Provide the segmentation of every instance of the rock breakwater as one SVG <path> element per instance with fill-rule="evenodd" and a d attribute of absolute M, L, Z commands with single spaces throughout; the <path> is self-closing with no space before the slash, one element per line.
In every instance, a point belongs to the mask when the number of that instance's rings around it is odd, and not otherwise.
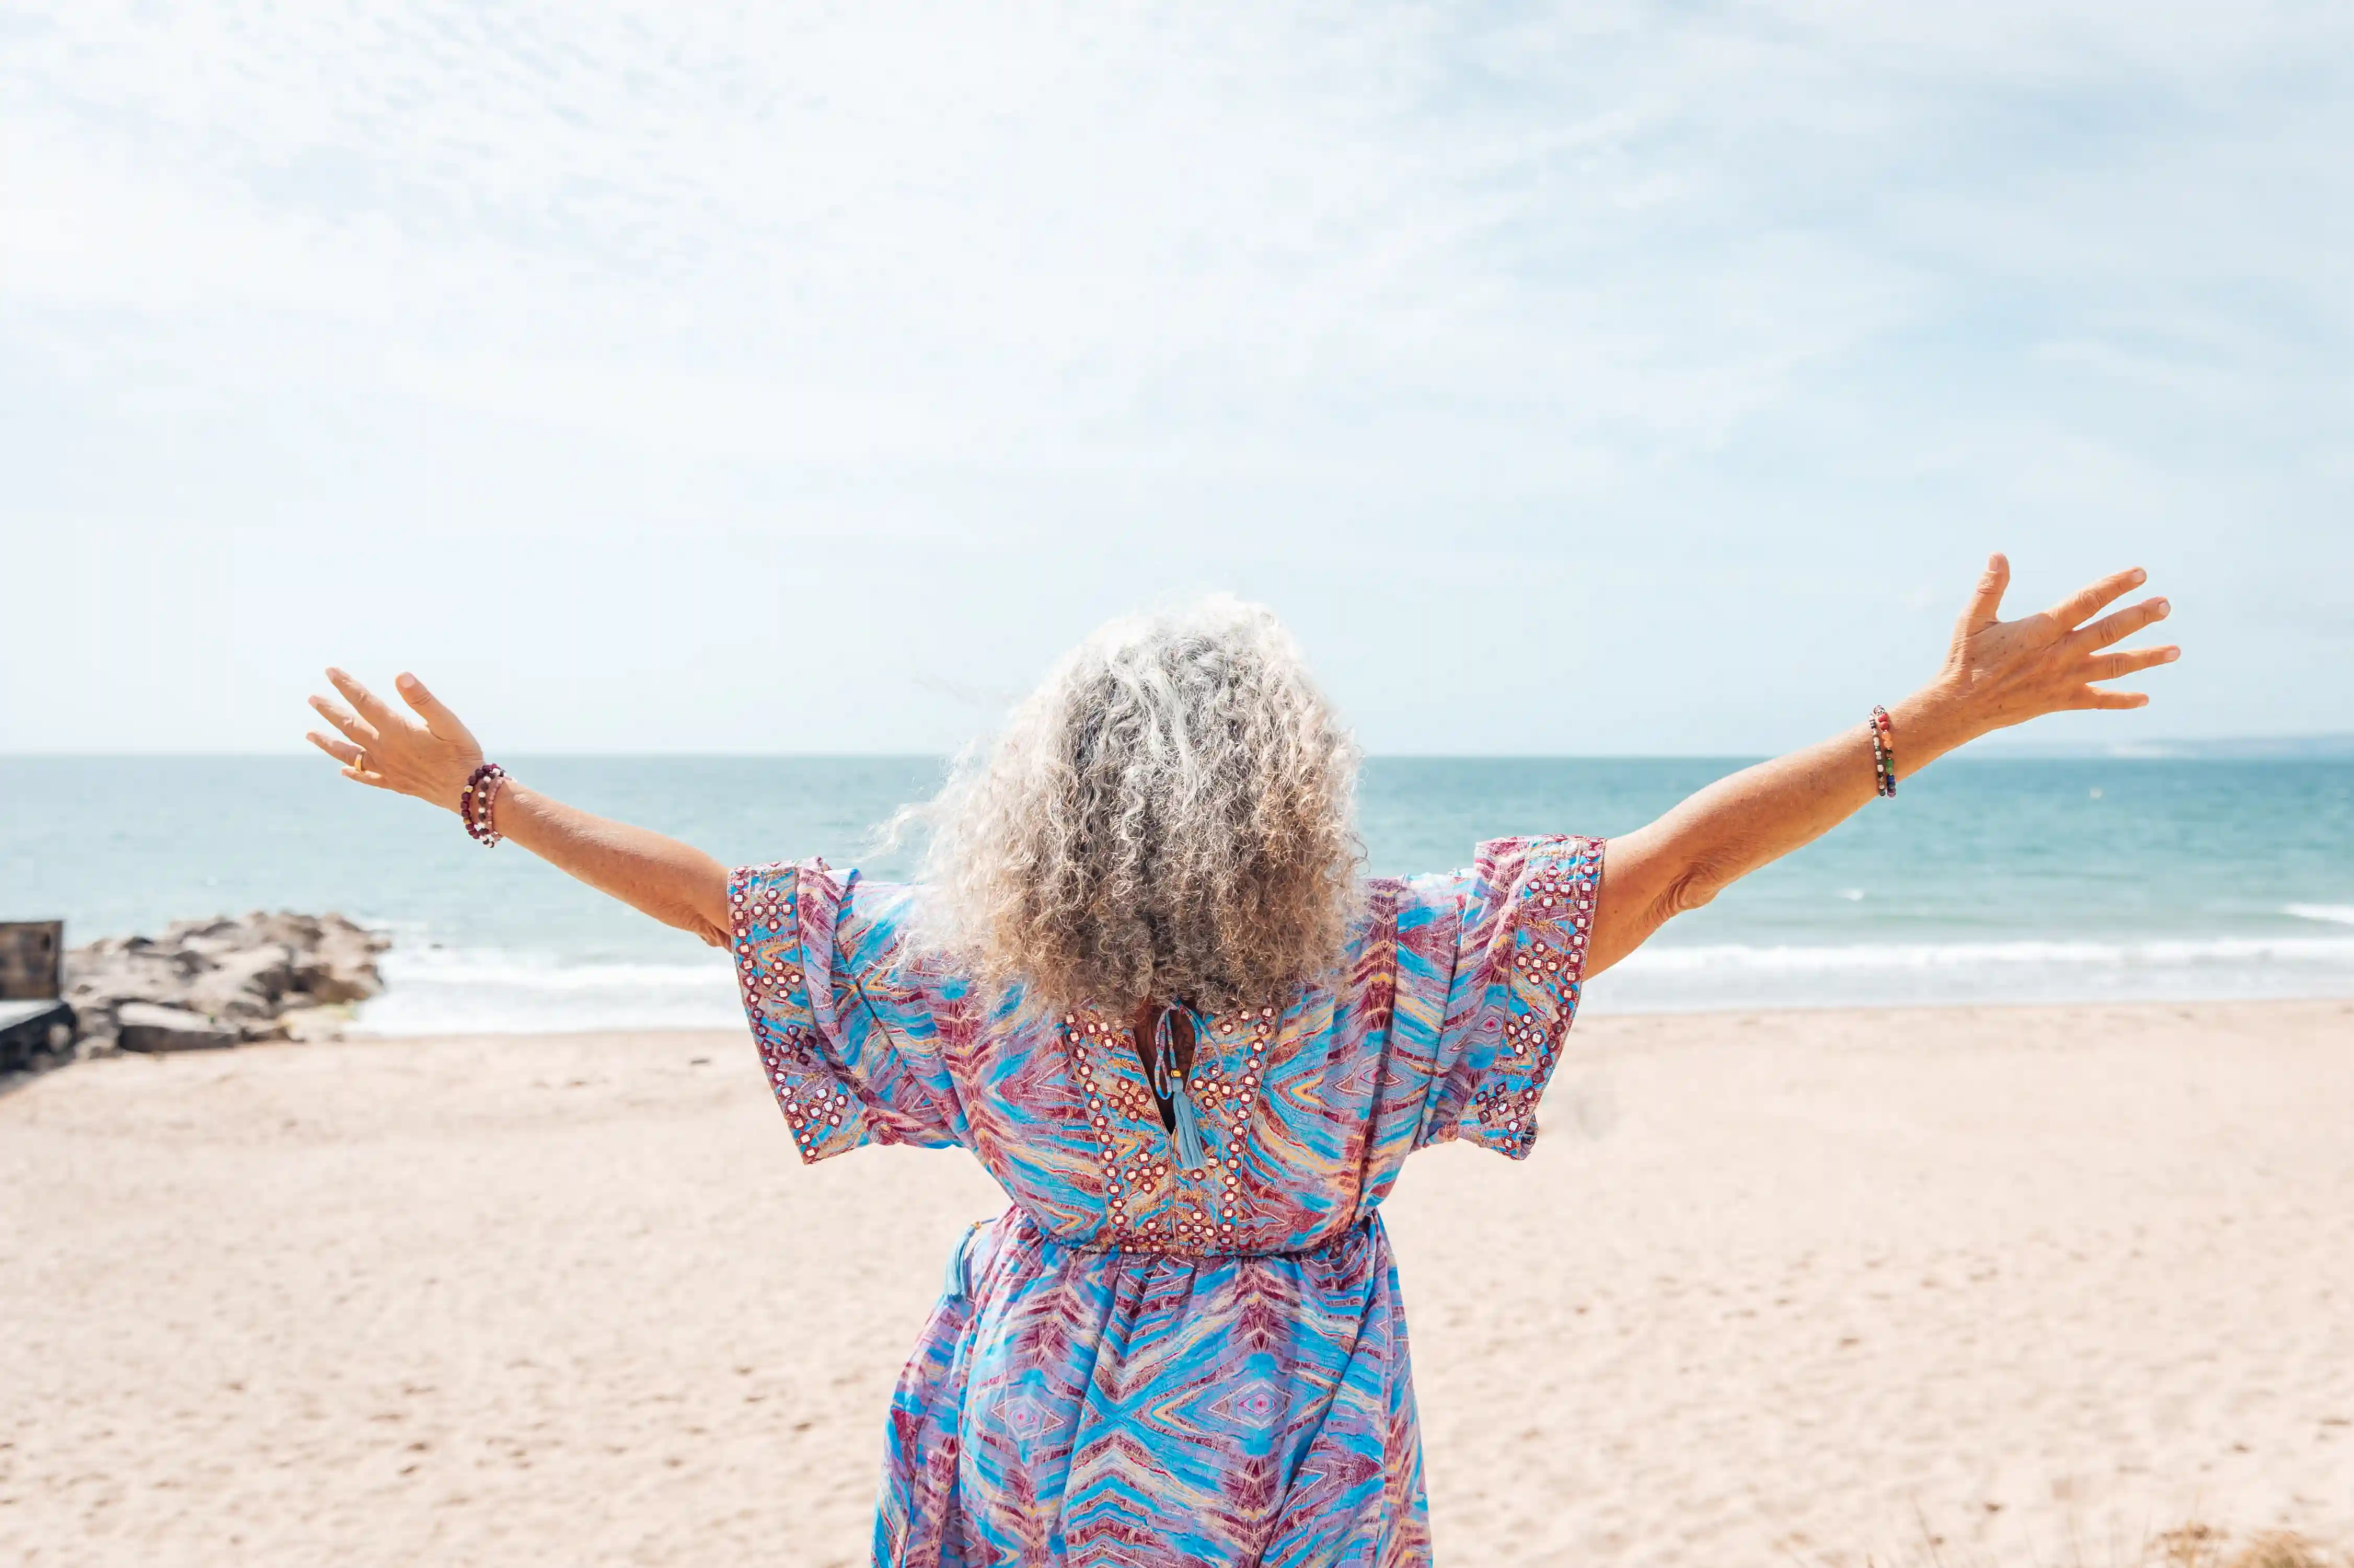
<path fill-rule="evenodd" d="M 333 1038 L 349 1020 L 351 1006 L 384 989 L 376 960 L 391 943 L 339 914 L 257 913 L 175 923 L 159 937 L 107 938 L 68 950 L 64 965 L 64 998 L 76 1011 L 78 1055 L 110 1054 L 116 1050 L 175 1050 L 269 1040 Z"/>

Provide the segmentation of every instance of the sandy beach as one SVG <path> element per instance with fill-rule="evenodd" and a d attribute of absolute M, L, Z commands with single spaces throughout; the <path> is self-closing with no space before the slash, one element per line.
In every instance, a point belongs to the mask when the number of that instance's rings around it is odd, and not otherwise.
<path fill-rule="evenodd" d="M 1808 1563 L 1927 1561 L 1931 1534 L 1945 1563 L 2132 1563 L 2147 1533 L 2186 1520 L 2354 1537 L 2354 1003 L 2304 1003 L 1609 1018 L 1583 1023 L 1525 1167 L 1461 1148 L 1417 1156 L 1388 1209 L 1412 1319 L 1435 1530 L 1443 1563 Z M 884 1149 L 801 1169 L 740 1033 L 374 1041 L 93 1061 L 0 1097 L 0 1558 L 29 1563 L 863 1563 L 885 1398 L 961 1225 L 1002 1205 L 962 1155 Z"/>

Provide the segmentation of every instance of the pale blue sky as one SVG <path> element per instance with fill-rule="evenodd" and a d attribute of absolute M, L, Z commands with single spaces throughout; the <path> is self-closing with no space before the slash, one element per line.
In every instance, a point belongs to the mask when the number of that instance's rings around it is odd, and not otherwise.
<path fill-rule="evenodd" d="M 966 738 L 1095 620 L 1159 593 L 1225 587 L 1276 604 L 1377 751 L 1760 751 L 1805 741 L 1923 678 L 1987 549 L 2013 554 L 2023 608 L 2133 560 L 2175 598 L 2185 662 L 2148 678 L 2158 703 L 2101 731 L 2123 737 L 2354 729 L 2354 12 L 2342 5 L 1939 5 L 759 7 L 367 4 L 176 7 L 19 0 L 0 16 L 0 556 L 6 608 L 0 751 L 294 747 L 317 664 L 424 673 L 500 751 L 559 749 L 935 750 Z"/>

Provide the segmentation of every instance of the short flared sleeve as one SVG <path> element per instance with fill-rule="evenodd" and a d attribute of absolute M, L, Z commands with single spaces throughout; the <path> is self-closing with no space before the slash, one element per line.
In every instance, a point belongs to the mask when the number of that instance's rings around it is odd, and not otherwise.
<path fill-rule="evenodd" d="M 1399 1061 L 1413 1063 L 1422 1096 L 1412 1148 L 1459 1139 L 1522 1160 L 1536 1139 L 1536 1107 L 1563 1052 L 1577 1005 L 1605 851 L 1602 840 L 1555 835 L 1492 840 L 1480 844 L 1472 869 L 1448 876 L 1413 879 L 1405 888 L 1397 917 Z"/>
<path fill-rule="evenodd" d="M 766 1073 L 804 1161 L 819 1160 L 872 1142 L 939 1147 L 965 1143 L 965 1119 L 952 1077 L 944 1065 L 934 1019 L 934 980 L 910 959 L 905 928 L 912 913 L 913 889 L 863 881 L 855 870 L 838 874 L 816 860 L 737 869 L 728 885 L 733 953 L 741 999 Z"/>

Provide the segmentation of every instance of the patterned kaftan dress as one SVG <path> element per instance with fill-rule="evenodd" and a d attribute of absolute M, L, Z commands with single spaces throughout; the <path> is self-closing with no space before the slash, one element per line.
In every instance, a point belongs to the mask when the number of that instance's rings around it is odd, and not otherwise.
<path fill-rule="evenodd" d="M 822 861 L 740 870 L 730 880 L 734 943 L 743 999 L 764 1065 L 805 1161 L 874 1142 L 963 1147 L 1012 1198 L 1004 1215 L 969 1233 L 893 1400 L 873 1560 L 894 1568 L 1418 1568 L 1431 1560 L 1405 1322 L 1378 1205 L 1411 1150 L 1458 1138 L 1522 1159 L 1535 1138 L 1534 1110 L 1572 1024 L 1602 855 L 1600 841 L 1549 836 L 1489 842 L 1468 874 L 1370 881 L 1340 969 L 1277 1006 L 1206 1017 L 1186 1082 L 1209 1159 L 1182 1170 L 1123 1019 L 1084 1009 L 1028 1022 L 904 939 L 914 892 L 830 871 Z"/>

